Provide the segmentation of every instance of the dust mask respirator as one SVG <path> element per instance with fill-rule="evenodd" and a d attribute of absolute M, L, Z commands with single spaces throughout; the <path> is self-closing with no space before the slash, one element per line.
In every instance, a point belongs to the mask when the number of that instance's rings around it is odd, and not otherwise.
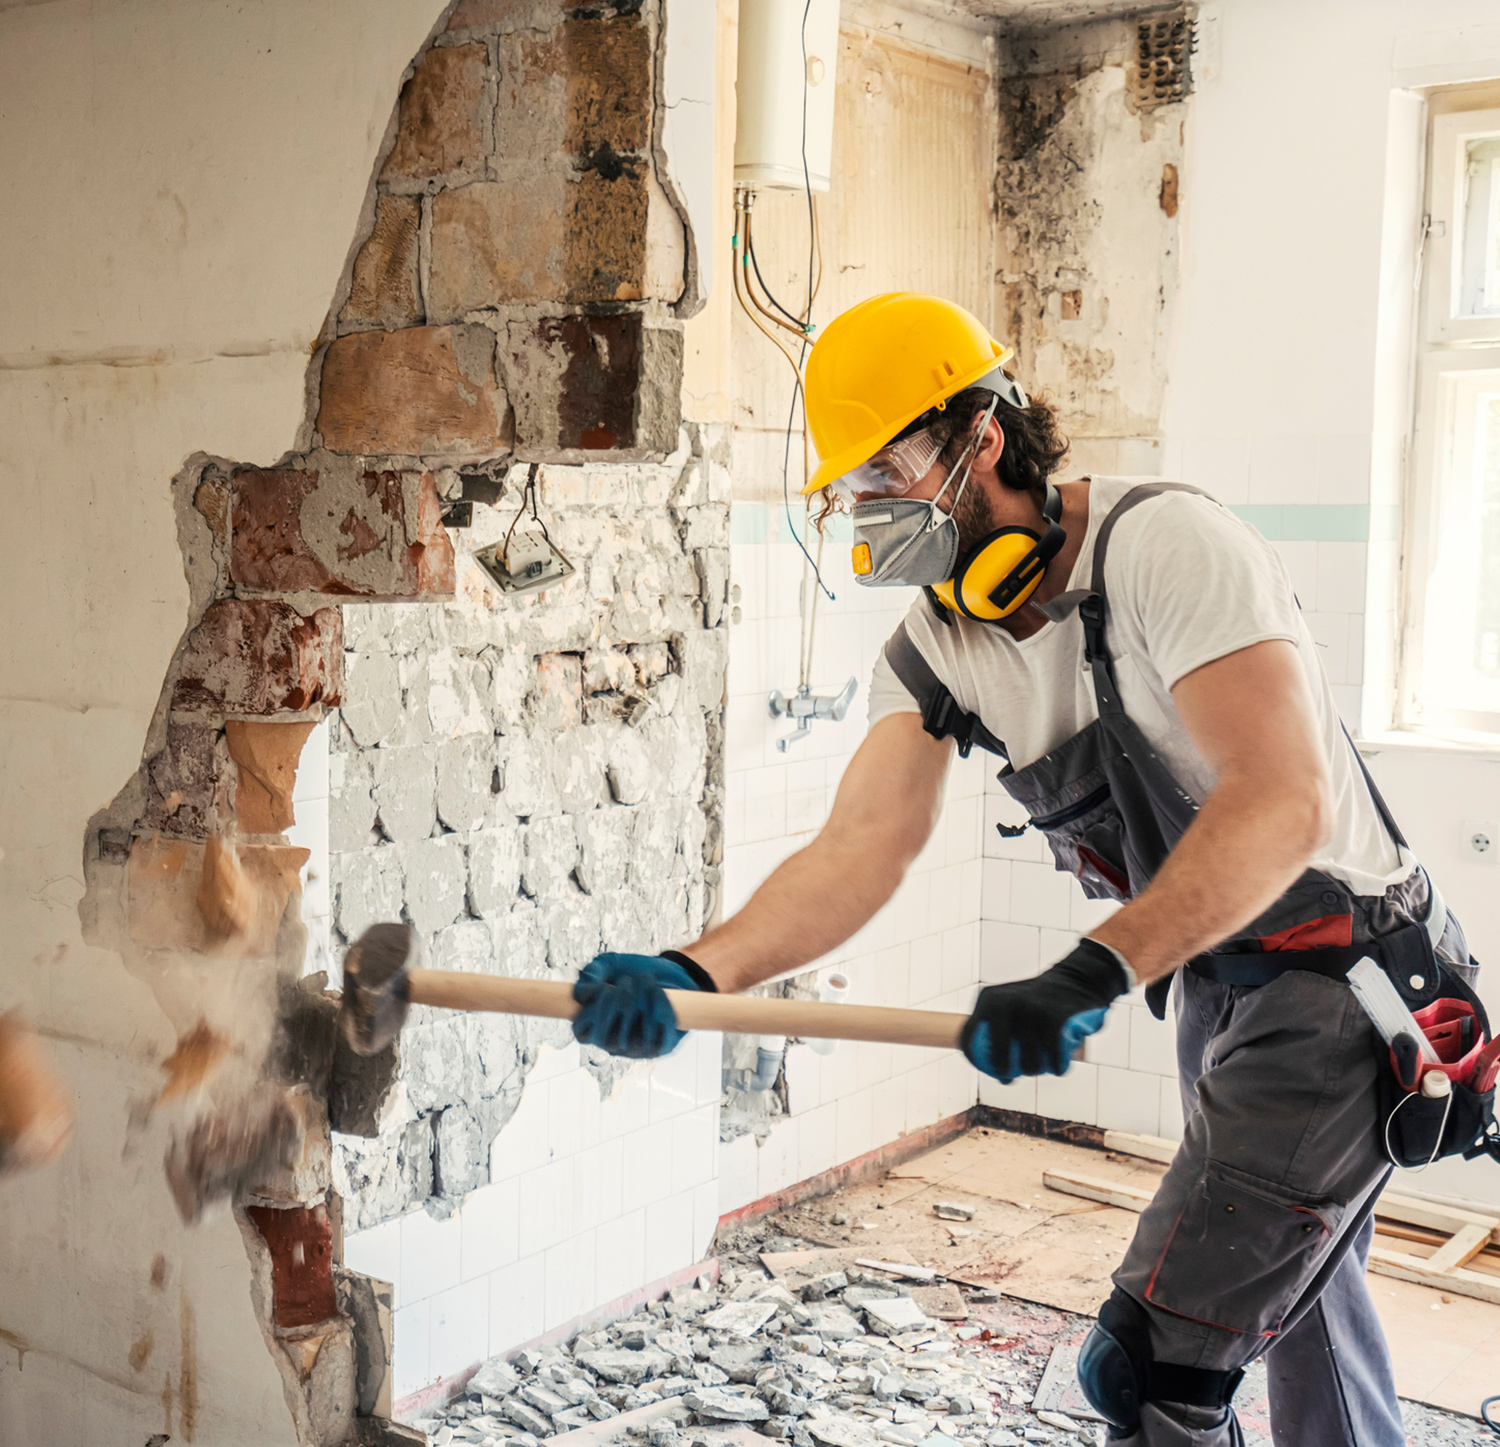
<path fill-rule="evenodd" d="M 905 491 L 927 472 L 941 449 L 929 432 L 893 443 L 874 459 L 834 484 L 849 502 L 855 539 L 853 562 L 857 582 L 867 586 L 937 586 L 953 578 L 960 549 L 960 532 L 953 515 L 969 479 L 973 458 L 996 410 L 994 397 L 960 457 L 932 499 L 917 499 L 896 495 L 868 497 L 880 481 L 891 494 L 905 481 Z M 951 507 L 946 511 L 938 504 L 958 478 Z"/>

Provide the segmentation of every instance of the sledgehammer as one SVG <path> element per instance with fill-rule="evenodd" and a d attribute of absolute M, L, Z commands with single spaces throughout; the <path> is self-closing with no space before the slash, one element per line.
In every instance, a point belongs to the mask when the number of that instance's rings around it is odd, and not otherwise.
<path fill-rule="evenodd" d="M 345 959 L 339 1026 L 352 1049 L 365 1056 L 379 1052 L 399 1033 L 410 1005 L 572 1019 L 578 1011 L 570 983 L 415 968 L 416 936 L 409 925 L 386 923 L 372 926 L 350 947 Z M 680 1029 L 866 1041 L 954 1049 L 967 1018 L 964 1014 L 684 991 L 666 990 Z"/>

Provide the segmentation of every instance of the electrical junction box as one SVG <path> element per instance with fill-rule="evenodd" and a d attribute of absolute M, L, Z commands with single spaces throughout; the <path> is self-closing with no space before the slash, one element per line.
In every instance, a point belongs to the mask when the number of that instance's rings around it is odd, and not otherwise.
<path fill-rule="evenodd" d="M 515 595 L 539 591 L 561 582 L 577 570 L 543 533 L 529 530 L 509 538 L 508 543 L 499 543 L 480 549 L 473 554 L 474 560 L 502 592 Z"/>
<path fill-rule="evenodd" d="M 826 192 L 830 184 L 839 16 L 839 0 L 739 0 L 734 182 L 738 187 Z"/>

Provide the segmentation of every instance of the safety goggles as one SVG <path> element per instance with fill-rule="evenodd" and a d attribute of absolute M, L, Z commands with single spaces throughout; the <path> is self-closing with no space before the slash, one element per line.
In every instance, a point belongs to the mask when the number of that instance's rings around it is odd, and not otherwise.
<path fill-rule="evenodd" d="M 924 429 L 886 445 L 866 462 L 833 480 L 830 486 L 848 504 L 880 498 L 904 497 L 930 470 L 941 452 L 941 445 L 930 429 Z"/>

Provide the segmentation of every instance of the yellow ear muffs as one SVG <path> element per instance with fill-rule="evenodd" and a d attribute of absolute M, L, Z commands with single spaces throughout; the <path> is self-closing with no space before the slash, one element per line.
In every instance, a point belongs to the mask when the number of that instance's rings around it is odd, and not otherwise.
<path fill-rule="evenodd" d="M 1025 604 L 1042 580 L 1048 565 L 1066 542 L 1066 534 L 1057 521 L 1061 511 L 1060 497 L 1049 483 L 1043 511 L 1048 528 L 1044 536 L 1021 526 L 1003 527 L 986 536 L 959 567 L 952 579 L 933 590 L 947 605 L 966 616 L 981 621 L 995 621 L 1010 615 Z"/>

